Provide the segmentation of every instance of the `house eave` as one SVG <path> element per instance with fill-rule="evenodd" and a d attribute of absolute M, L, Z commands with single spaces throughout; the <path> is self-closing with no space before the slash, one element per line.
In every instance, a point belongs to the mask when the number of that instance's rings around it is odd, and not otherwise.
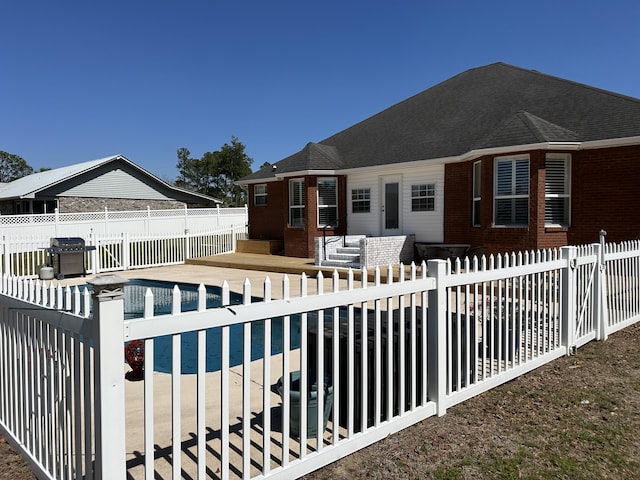
<path fill-rule="evenodd" d="M 627 146 L 640 144 L 640 136 L 598 140 L 582 142 L 546 142 L 479 149 L 475 149 L 460 155 L 454 156 L 418 160 L 406 162 L 385 164 L 335 170 L 312 170 L 278 173 L 271 177 L 250 180 L 236 181 L 237 185 L 248 185 L 280 181 L 286 178 L 305 176 L 338 175 L 345 175 L 367 171 L 374 169 L 381 172 L 395 170 L 408 165 L 415 167 L 437 163 L 442 164 L 456 163 L 470 161 L 485 156 L 505 155 L 517 152 L 539 150 L 552 150 L 575 151 Z"/>
<path fill-rule="evenodd" d="M 273 175 L 275 176 L 256 179 L 246 180 L 238 180 L 234 182 L 237 185 L 245 186 L 265 183 L 281 181 L 287 178 L 310 176 L 329 176 L 342 175 L 346 171 L 340 170 L 341 171 L 333 170 L 306 170 L 304 171 L 300 171 L 286 172 Z"/>
<path fill-rule="evenodd" d="M 539 150 L 552 150 L 575 151 L 636 145 L 640 144 L 640 136 L 590 141 L 586 142 L 547 142 L 531 144 L 515 145 L 482 149 L 472 150 L 461 155 L 389 164 L 340 170 L 340 174 L 356 173 L 373 169 L 382 171 L 395 170 L 402 166 L 409 165 L 416 167 L 437 163 L 442 164 L 457 163 L 469 161 L 485 156 L 504 155 L 517 152 Z"/>

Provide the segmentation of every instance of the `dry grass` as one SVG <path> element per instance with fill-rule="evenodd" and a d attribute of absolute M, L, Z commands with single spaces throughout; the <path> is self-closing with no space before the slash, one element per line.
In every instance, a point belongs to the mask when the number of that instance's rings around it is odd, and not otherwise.
<path fill-rule="evenodd" d="M 526 375 L 450 409 L 445 416 L 426 420 L 316 472 L 306 477 L 313 480 L 332 479 L 495 479 L 636 479 L 640 470 L 640 349 L 640 323 L 611 336 L 606 342 L 593 342 L 578 350 L 576 355 L 559 359 Z M 34 478 L 26 464 L 0 439 L 0 480 Z"/>
<path fill-rule="evenodd" d="M 513 381 L 452 408 L 442 417 L 428 419 L 312 474 L 304 478 L 315 480 L 325 479 L 340 480 L 403 478 L 409 479 L 636 479 L 640 474 L 640 329 L 640 323 L 611 336 L 606 342 L 592 342 L 580 349 L 575 356 L 561 358 Z"/>

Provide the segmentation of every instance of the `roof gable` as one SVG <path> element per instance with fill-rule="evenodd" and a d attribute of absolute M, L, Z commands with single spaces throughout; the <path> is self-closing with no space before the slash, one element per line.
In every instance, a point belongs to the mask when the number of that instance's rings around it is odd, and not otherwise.
<path fill-rule="evenodd" d="M 475 145 L 474 149 L 479 149 L 519 145 L 533 144 L 547 142 L 574 142 L 579 141 L 579 134 L 554 124 L 538 117 L 527 112 L 518 112 L 503 122 L 496 130 L 492 132 L 484 139 Z"/>
<path fill-rule="evenodd" d="M 140 198 L 163 199 L 170 198 L 187 203 L 222 203 L 211 197 L 172 186 L 153 175 L 121 155 L 112 156 L 37 173 L 23 177 L 0 187 L 0 199 L 33 198 L 38 194 L 76 196 L 93 196 L 111 198 Z"/>

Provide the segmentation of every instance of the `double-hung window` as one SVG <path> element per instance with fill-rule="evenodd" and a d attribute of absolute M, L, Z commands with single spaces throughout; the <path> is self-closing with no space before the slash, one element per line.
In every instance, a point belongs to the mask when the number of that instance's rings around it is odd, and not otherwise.
<path fill-rule="evenodd" d="M 481 161 L 478 161 L 473 164 L 473 188 L 472 195 L 473 199 L 472 210 L 472 226 L 480 226 L 481 224 L 480 216 L 481 196 Z"/>
<path fill-rule="evenodd" d="M 570 223 L 570 154 L 547 154 L 546 158 L 545 205 L 545 225 L 550 226 L 568 226 Z"/>
<path fill-rule="evenodd" d="M 527 226 L 529 218 L 529 156 L 519 156 L 517 157 L 506 157 L 496 158 L 495 163 L 494 208 L 494 224 L 502 226 Z"/>
<path fill-rule="evenodd" d="M 263 206 L 267 205 L 267 184 L 258 184 L 254 186 L 254 206 Z"/>
<path fill-rule="evenodd" d="M 318 227 L 332 226 L 337 226 L 338 214 L 337 181 L 337 177 L 319 177 L 317 183 Z"/>
<path fill-rule="evenodd" d="M 420 185 L 411 185 L 411 203 L 413 212 L 434 211 L 435 209 L 435 184 L 420 184 Z"/>
<path fill-rule="evenodd" d="M 289 225 L 292 227 L 305 227 L 305 183 L 304 179 L 293 179 L 289 181 Z"/>
<path fill-rule="evenodd" d="M 352 205 L 352 213 L 366 213 L 370 212 L 370 195 L 371 188 L 359 188 L 357 189 L 352 189 L 351 193 Z"/>

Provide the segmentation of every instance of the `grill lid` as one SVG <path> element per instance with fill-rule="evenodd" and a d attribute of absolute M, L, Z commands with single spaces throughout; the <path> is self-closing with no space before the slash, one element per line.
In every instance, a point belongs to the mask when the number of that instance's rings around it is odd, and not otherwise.
<path fill-rule="evenodd" d="M 79 237 L 54 237 L 50 239 L 50 246 L 57 248 L 82 248 L 85 246 L 85 242 L 83 238 Z"/>

